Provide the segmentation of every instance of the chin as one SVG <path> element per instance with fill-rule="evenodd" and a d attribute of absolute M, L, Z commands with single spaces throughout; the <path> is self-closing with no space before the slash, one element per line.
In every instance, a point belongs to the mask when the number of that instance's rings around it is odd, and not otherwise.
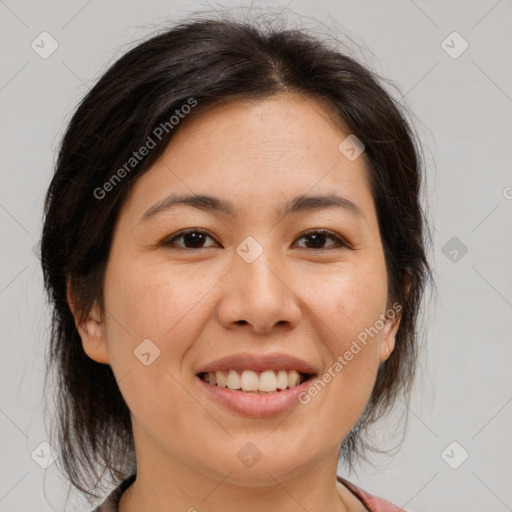
<path fill-rule="evenodd" d="M 313 468 L 325 457 L 325 453 L 308 453 L 304 451 L 304 444 L 294 443 L 293 447 L 282 439 L 275 439 L 271 441 L 272 433 L 268 437 L 269 429 L 265 434 L 250 441 L 251 436 L 235 436 L 221 453 L 201 450 L 202 463 L 209 476 L 217 480 L 222 480 L 226 477 L 226 483 L 243 487 L 258 487 L 275 485 L 277 481 L 282 482 L 295 477 L 306 471 L 308 467 Z M 217 447 L 221 447 L 220 442 Z"/>

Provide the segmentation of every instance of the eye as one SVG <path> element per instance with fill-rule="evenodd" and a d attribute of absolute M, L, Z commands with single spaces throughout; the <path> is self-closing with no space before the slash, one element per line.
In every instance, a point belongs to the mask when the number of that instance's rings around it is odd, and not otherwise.
<path fill-rule="evenodd" d="M 322 250 L 343 247 L 349 248 L 349 244 L 347 243 L 334 233 L 328 230 L 324 229 L 317 229 L 306 232 L 298 239 L 304 238 L 308 239 L 312 246 L 313 247 L 302 247 L 309 250 Z M 326 248 L 319 246 L 323 246 L 325 242 L 329 238 L 335 241 L 334 246 L 330 246 Z"/>
<path fill-rule="evenodd" d="M 164 240 L 161 245 L 166 247 L 171 246 L 179 247 L 183 249 L 201 249 L 213 246 L 204 246 L 206 238 L 214 239 L 206 231 L 198 228 L 189 228 L 178 233 L 170 238 Z M 350 249 L 350 245 L 334 233 L 325 229 L 315 229 L 304 233 L 298 240 L 305 238 L 313 247 L 301 247 L 307 250 L 322 250 L 345 247 Z M 334 240 L 334 244 L 327 247 L 323 247 L 327 239 Z M 177 243 L 181 238 L 182 243 Z"/>
<path fill-rule="evenodd" d="M 164 246 L 177 246 L 186 249 L 200 249 L 205 248 L 203 245 L 206 238 L 213 239 L 207 232 L 201 229 L 195 228 L 191 228 L 182 231 L 176 235 L 163 241 L 162 244 Z M 176 244 L 175 241 L 183 238 L 184 248 L 181 244 Z"/>

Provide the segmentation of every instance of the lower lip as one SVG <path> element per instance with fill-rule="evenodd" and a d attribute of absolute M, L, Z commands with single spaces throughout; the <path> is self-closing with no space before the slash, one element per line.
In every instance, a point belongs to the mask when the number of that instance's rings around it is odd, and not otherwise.
<path fill-rule="evenodd" d="M 299 404 L 298 396 L 312 383 L 313 379 L 311 376 L 307 381 L 291 389 L 286 389 L 278 392 L 266 394 L 259 394 L 233 390 L 209 384 L 196 375 L 196 377 L 199 381 L 205 390 L 214 401 L 227 408 L 238 413 L 248 416 L 260 418 L 265 418 L 274 416 L 284 412 Z"/>

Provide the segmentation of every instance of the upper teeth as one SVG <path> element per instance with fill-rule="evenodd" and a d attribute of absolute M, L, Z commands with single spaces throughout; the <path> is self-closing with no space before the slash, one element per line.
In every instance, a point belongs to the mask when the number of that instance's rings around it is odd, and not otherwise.
<path fill-rule="evenodd" d="M 227 388 L 234 390 L 241 389 L 244 391 L 255 391 L 274 392 L 279 389 L 293 388 L 300 384 L 301 376 L 297 370 L 277 370 L 279 371 L 269 370 L 259 372 L 248 370 L 239 371 L 231 369 L 227 371 L 218 371 L 205 373 L 203 379 L 214 385 Z"/>

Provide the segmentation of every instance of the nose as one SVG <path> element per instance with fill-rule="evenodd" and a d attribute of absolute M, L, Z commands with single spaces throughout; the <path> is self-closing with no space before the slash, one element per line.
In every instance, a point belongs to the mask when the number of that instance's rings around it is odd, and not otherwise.
<path fill-rule="evenodd" d="M 278 264 L 275 258 L 269 258 L 266 250 L 254 261 L 249 263 L 235 254 L 232 271 L 228 273 L 223 281 L 224 285 L 221 302 L 218 309 L 218 319 L 228 329 L 235 329 L 242 325 L 249 324 L 255 333 L 263 333 L 270 332 L 278 326 L 285 328 L 294 328 L 300 320 L 301 313 L 297 291 L 292 289 L 293 283 L 289 283 L 288 275 L 283 264 Z"/>

